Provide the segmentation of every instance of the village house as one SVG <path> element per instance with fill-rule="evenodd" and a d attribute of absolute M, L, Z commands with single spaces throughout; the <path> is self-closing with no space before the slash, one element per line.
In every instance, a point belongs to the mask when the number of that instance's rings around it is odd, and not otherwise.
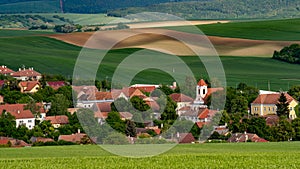
<path fill-rule="evenodd" d="M 277 113 L 277 107 L 276 105 L 280 96 L 280 93 L 266 93 L 262 94 L 258 94 L 260 95 L 251 103 L 251 114 L 254 115 L 264 116 L 271 115 L 276 115 Z M 298 102 L 292 97 L 287 93 L 284 93 L 284 94 L 287 99 L 289 111 L 289 118 L 291 119 L 295 119 L 296 117 L 295 107 L 298 105 Z"/>
<path fill-rule="evenodd" d="M 32 68 L 24 69 L 26 68 L 19 68 L 19 70 L 17 72 L 11 73 L 11 76 L 17 79 L 18 80 L 24 81 L 31 80 L 35 80 L 37 81 L 41 79 L 42 77 L 42 75 L 38 72 L 36 71 Z"/>
<path fill-rule="evenodd" d="M 14 147 L 23 147 L 30 146 L 29 144 L 22 140 L 20 140 L 8 137 L 0 137 L 0 145 L 4 145 Z"/>
<path fill-rule="evenodd" d="M 20 125 L 24 125 L 29 129 L 33 129 L 35 125 L 35 118 L 31 111 L 29 110 L 25 110 L 25 104 L 6 104 L 4 105 L 0 105 L 0 115 L 7 112 L 11 114 L 11 115 L 15 117 L 16 121 L 16 127 L 19 127 Z M 6 112 L 3 111 L 5 110 Z"/>
<path fill-rule="evenodd" d="M 262 138 L 261 138 L 255 134 L 250 133 L 246 133 L 247 132 L 243 133 L 233 133 L 231 137 L 226 141 L 229 142 L 236 142 L 234 143 L 242 142 L 249 142 L 247 141 L 256 142 L 268 142 L 268 141 Z"/>
<path fill-rule="evenodd" d="M 83 138 L 87 137 L 88 138 L 86 134 L 82 133 L 75 133 L 77 134 L 65 135 L 61 135 L 58 137 L 58 141 L 63 140 L 63 141 L 77 143 L 77 144 L 81 142 Z"/>
<path fill-rule="evenodd" d="M 169 95 L 171 99 L 177 103 L 177 106 L 176 111 L 179 116 L 182 114 L 180 114 L 181 112 L 179 110 L 184 107 L 186 107 L 190 106 L 190 105 L 194 100 L 194 99 L 190 97 L 183 94 L 178 93 L 174 93 L 170 95 Z"/>
<path fill-rule="evenodd" d="M 21 81 L 18 85 L 20 88 L 20 92 L 23 93 L 34 93 L 38 91 L 41 87 L 40 83 L 37 81 Z"/>
<path fill-rule="evenodd" d="M 0 74 L 5 76 L 12 75 L 10 74 L 14 73 L 14 71 L 8 68 L 6 68 L 8 67 L 3 65 L 1 66 L 0 67 Z"/>
<path fill-rule="evenodd" d="M 31 137 L 30 141 L 32 142 L 30 143 L 42 142 L 43 143 L 50 142 L 54 142 L 54 140 L 50 138 L 38 137 Z"/>
<path fill-rule="evenodd" d="M 56 116 L 49 116 L 45 117 L 44 121 L 45 120 L 46 121 L 50 121 L 54 128 L 58 128 L 63 125 L 69 124 L 69 121 L 67 116 L 65 115 L 60 115 Z"/>
<path fill-rule="evenodd" d="M 58 88 L 62 87 L 66 85 L 64 81 L 48 81 L 47 83 L 46 81 L 46 86 L 48 86 L 54 89 L 55 90 L 60 89 Z"/>

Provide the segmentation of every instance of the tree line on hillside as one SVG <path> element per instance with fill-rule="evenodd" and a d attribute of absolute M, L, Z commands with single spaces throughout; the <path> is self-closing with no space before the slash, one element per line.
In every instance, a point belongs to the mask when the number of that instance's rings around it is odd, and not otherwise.
<path fill-rule="evenodd" d="M 291 46 L 285 47 L 279 51 L 275 51 L 273 55 L 273 59 L 284 61 L 290 63 L 296 64 L 300 64 L 300 45 L 298 44 L 292 44 Z"/>
<path fill-rule="evenodd" d="M 111 16 L 122 17 L 131 14 L 145 12 L 159 12 L 171 14 L 187 19 L 232 19 L 255 18 L 284 18 L 292 16 L 295 17 L 299 17 L 299 1 L 295 0 L 267 0 L 263 1 L 257 0 L 250 0 L 246 1 L 232 0 L 223 1 L 215 0 L 211 0 L 209 1 L 192 1 L 184 2 L 168 3 L 156 4 L 145 7 L 132 7 L 113 10 L 108 11 L 108 15 Z"/>

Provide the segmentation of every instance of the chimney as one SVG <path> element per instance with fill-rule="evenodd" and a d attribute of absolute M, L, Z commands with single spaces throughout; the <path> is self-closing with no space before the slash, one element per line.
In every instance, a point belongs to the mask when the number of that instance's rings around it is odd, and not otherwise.
<path fill-rule="evenodd" d="M 173 82 L 173 87 L 176 88 L 177 87 L 177 83 L 175 82 Z"/>
<path fill-rule="evenodd" d="M 21 71 L 21 68 L 19 68 L 19 71 Z"/>
<path fill-rule="evenodd" d="M 82 133 L 81 132 L 79 128 L 78 130 L 78 134 Z"/>
<path fill-rule="evenodd" d="M 18 110 L 17 113 L 20 114 L 20 110 Z"/>

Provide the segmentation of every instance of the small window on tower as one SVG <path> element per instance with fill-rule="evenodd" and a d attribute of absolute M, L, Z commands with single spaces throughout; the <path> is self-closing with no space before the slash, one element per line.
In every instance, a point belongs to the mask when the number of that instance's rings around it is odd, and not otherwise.
<path fill-rule="evenodd" d="M 207 94 L 205 93 L 205 89 L 203 89 L 203 95 Z"/>

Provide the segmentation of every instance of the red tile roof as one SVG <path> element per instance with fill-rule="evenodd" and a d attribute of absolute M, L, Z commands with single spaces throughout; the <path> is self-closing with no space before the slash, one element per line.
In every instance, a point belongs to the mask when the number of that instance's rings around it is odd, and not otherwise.
<path fill-rule="evenodd" d="M 202 79 L 198 82 L 198 86 L 208 86 L 204 80 Z"/>
<path fill-rule="evenodd" d="M 266 120 L 266 124 L 269 126 L 273 126 L 277 125 L 279 121 L 279 117 L 276 115 L 266 115 L 268 116 L 264 116 L 265 120 Z"/>
<path fill-rule="evenodd" d="M 121 118 L 128 119 L 132 119 L 133 115 L 131 113 L 127 112 L 119 112 Z"/>
<path fill-rule="evenodd" d="M 5 80 L 0 80 L 0 87 L 1 87 L 5 84 Z"/>
<path fill-rule="evenodd" d="M 6 68 L 8 67 L 3 65 L 1 66 L 0 67 L 0 74 L 4 74 L 3 75 L 14 73 L 14 71 L 8 68 Z"/>
<path fill-rule="evenodd" d="M 38 85 L 40 86 L 40 83 L 37 81 L 23 81 L 19 83 L 19 86 L 22 87 L 24 92 L 28 92 L 32 90 L 32 89 Z"/>
<path fill-rule="evenodd" d="M 10 139 L 0 139 L 0 145 L 4 145 L 8 144 L 9 140 Z"/>
<path fill-rule="evenodd" d="M 190 143 L 195 142 L 195 139 L 191 133 L 180 133 L 179 136 L 179 143 Z"/>
<path fill-rule="evenodd" d="M 108 117 L 108 113 L 110 112 L 95 112 L 94 115 L 95 118 L 101 118 L 106 119 Z"/>
<path fill-rule="evenodd" d="M 196 125 L 200 128 L 201 128 L 208 123 L 206 122 L 196 122 Z"/>
<path fill-rule="evenodd" d="M 154 91 L 156 88 L 155 86 L 140 86 L 136 87 L 129 87 L 135 89 L 139 89 L 141 91 L 150 93 Z"/>
<path fill-rule="evenodd" d="M 5 111 L 8 112 L 17 119 L 23 119 L 30 118 L 34 118 L 34 116 L 30 110 L 24 110 L 24 107 L 27 105 L 25 104 L 7 104 L 3 105 L 0 105 L 0 115 L 2 114 L 3 110 L 7 110 Z"/>
<path fill-rule="evenodd" d="M 183 94 L 178 93 L 174 93 L 170 95 L 170 97 L 173 101 L 178 102 L 193 102 L 191 101 L 195 100 L 190 97 Z"/>
<path fill-rule="evenodd" d="M 34 68 L 30 68 L 28 69 L 18 69 L 20 70 L 16 72 L 11 74 L 11 76 L 16 77 L 20 77 L 24 76 L 29 77 L 41 76 L 41 75 L 40 73 L 35 71 L 35 70 L 32 69 Z"/>
<path fill-rule="evenodd" d="M 113 98 L 117 98 L 122 92 L 126 97 L 130 98 L 134 96 L 145 96 L 139 89 L 124 87 L 124 88 L 120 90 L 121 89 L 116 89 L 112 90 L 112 94 Z"/>
<path fill-rule="evenodd" d="M 231 142 L 246 142 L 247 140 L 251 140 L 253 142 L 268 142 L 268 141 L 262 138 L 261 138 L 255 134 L 249 133 L 235 133 L 226 141 Z"/>
<path fill-rule="evenodd" d="M 149 105 L 150 108 L 155 111 L 159 111 L 160 109 L 160 107 L 157 102 L 150 98 L 146 98 L 144 99 L 143 99 L 147 105 Z"/>
<path fill-rule="evenodd" d="M 181 108 L 180 107 L 179 111 L 186 111 L 191 110 L 191 107 L 190 106 L 186 106 Z"/>
<path fill-rule="evenodd" d="M 96 92 L 95 97 L 96 95 L 96 100 L 112 100 L 113 98 L 111 92 Z"/>
<path fill-rule="evenodd" d="M 53 124 L 68 124 L 69 122 L 68 117 L 65 115 L 60 115 L 58 116 L 48 116 L 44 119 L 47 121 L 50 121 L 52 125 Z"/>
<path fill-rule="evenodd" d="M 80 142 L 82 138 L 86 136 L 86 134 L 82 133 L 75 133 L 77 134 L 67 135 L 60 135 L 58 139 L 58 140 L 62 140 L 75 143 L 79 143 Z"/>
<path fill-rule="evenodd" d="M 280 98 L 280 93 L 276 93 L 278 94 L 261 94 L 251 103 L 256 104 L 277 104 L 278 102 L 279 96 Z M 286 96 L 288 103 L 292 102 L 294 99 L 295 101 L 295 99 L 291 97 L 288 93 L 283 94 Z"/>
<path fill-rule="evenodd" d="M 209 109 L 205 108 L 206 109 L 200 109 L 198 117 L 199 119 L 203 119 L 208 118 L 209 113 Z"/>
<path fill-rule="evenodd" d="M 51 81 L 47 82 L 48 83 L 46 84 L 55 90 L 60 89 L 58 88 L 62 87 L 66 85 L 64 81 Z"/>
<path fill-rule="evenodd" d="M 105 102 L 101 103 L 97 103 L 98 110 L 101 112 L 110 112 L 111 110 L 111 103 L 109 102 Z"/>

